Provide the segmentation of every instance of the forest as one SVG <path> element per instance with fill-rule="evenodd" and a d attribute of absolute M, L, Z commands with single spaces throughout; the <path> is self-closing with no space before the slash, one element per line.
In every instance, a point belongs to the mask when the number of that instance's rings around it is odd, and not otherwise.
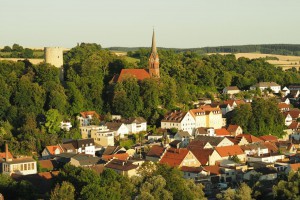
<path fill-rule="evenodd" d="M 261 81 L 273 81 L 283 86 L 300 83 L 300 73 L 295 70 L 284 71 L 268 63 L 263 59 L 252 59 L 242 58 L 236 59 L 234 55 L 200 55 L 190 51 L 177 53 L 173 50 L 159 50 L 161 79 L 146 79 L 139 82 L 133 77 L 116 84 L 111 81 L 114 75 L 119 73 L 124 68 L 147 68 L 150 49 L 139 49 L 129 55 L 139 59 L 139 63 L 128 62 L 124 57 L 117 57 L 99 45 L 82 43 L 64 54 L 64 82 L 59 81 L 59 69 L 44 63 L 33 65 L 27 60 L 18 62 L 6 61 L 0 61 L 0 111 L 0 146 L 8 142 L 12 153 L 28 154 L 41 151 L 44 146 L 55 144 L 63 138 L 80 138 L 78 125 L 75 119 L 81 111 L 94 110 L 100 114 L 106 116 L 113 114 L 120 114 L 125 117 L 143 116 L 150 125 L 159 125 L 160 120 L 165 113 L 172 109 L 182 109 L 186 110 L 192 107 L 192 102 L 202 97 L 214 98 L 225 86 L 236 85 L 242 90 L 247 90 L 252 85 Z M 71 120 L 74 128 L 69 132 L 60 130 L 59 125 L 62 120 Z"/>

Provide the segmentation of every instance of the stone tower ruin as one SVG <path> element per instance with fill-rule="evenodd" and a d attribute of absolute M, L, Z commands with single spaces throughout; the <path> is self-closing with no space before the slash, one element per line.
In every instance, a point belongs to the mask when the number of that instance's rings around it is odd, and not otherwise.
<path fill-rule="evenodd" d="M 45 47 L 44 50 L 44 54 L 45 62 L 54 66 L 58 68 L 60 68 L 60 80 L 63 81 L 64 74 L 63 71 L 63 48 L 61 47 Z"/>

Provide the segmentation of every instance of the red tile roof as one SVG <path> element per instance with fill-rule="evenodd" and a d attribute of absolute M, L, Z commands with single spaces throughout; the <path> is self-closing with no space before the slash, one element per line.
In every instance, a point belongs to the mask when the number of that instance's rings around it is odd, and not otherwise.
<path fill-rule="evenodd" d="M 128 160 L 129 156 L 127 153 L 123 153 L 119 154 L 107 155 L 103 155 L 102 158 L 103 160 L 107 161 L 112 159 L 116 159 L 124 161 Z"/>
<path fill-rule="evenodd" d="M 0 154 L 0 158 L 5 159 L 6 157 L 6 153 L 5 152 L 1 152 Z M 12 154 L 8 151 L 8 158 L 11 159 L 13 158 Z"/>
<path fill-rule="evenodd" d="M 172 167 L 179 166 L 183 161 L 187 154 L 188 154 L 189 150 L 185 149 L 186 148 L 177 149 L 173 148 L 169 148 L 163 156 L 159 162 L 162 164 L 166 164 Z"/>
<path fill-rule="evenodd" d="M 101 119 L 100 118 L 99 114 L 95 111 L 83 111 L 85 112 L 80 112 L 80 113 L 83 118 L 87 118 L 88 116 L 89 115 L 94 116 L 94 114 L 97 118 Z"/>
<path fill-rule="evenodd" d="M 220 167 L 216 165 L 210 165 L 212 166 L 207 166 L 203 167 L 206 171 L 210 172 L 210 175 L 220 175 Z"/>
<path fill-rule="evenodd" d="M 278 107 L 279 109 L 290 108 L 290 105 L 285 103 L 282 103 L 282 102 L 278 104 Z"/>
<path fill-rule="evenodd" d="M 150 76 L 149 72 L 144 69 L 122 69 L 122 70 L 119 76 L 117 81 L 119 82 L 122 81 L 128 77 L 133 77 L 138 78 L 136 79 L 140 81 L 143 80 L 147 78 L 150 78 Z"/>
<path fill-rule="evenodd" d="M 238 145 L 234 145 L 232 146 L 227 146 L 219 147 L 215 147 L 215 149 L 219 154 L 221 157 L 225 157 L 237 155 L 241 155 L 244 154 L 243 150 Z"/>
<path fill-rule="evenodd" d="M 238 125 L 234 125 L 230 124 L 227 129 L 227 131 L 231 132 L 235 132 L 238 128 L 239 126 Z"/>
<path fill-rule="evenodd" d="M 163 153 L 165 149 L 164 147 L 156 145 L 154 145 L 154 147 L 153 145 L 147 154 L 147 156 L 152 157 L 160 158 Z"/>
<path fill-rule="evenodd" d="M 262 140 L 250 134 L 239 134 L 241 135 L 237 135 L 235 138 L 240 141 L 242 138 L 243 137 L 250 143 L 258 142 L 262 142 Z"/>
<path fill-rule="evenodd" d="M 263 135 L 265 136 L 261 136 L 258 138 L 264 141 L 270 141 L 277 142 L 278 140 L 279 139 L 275 136 L 271 135 Z"/>
<path fill-rule="evenodd" d="M 63 151 L 60 146 L 56 145 L 52 145 L 54 146 L 46 146 L 46 148 L 49 152 L 51 155 L 55 155 L 55 150 L 58 149 L 59 149 L 60 153 L 64 152 Z"/>
<path fill-rule="evenodd" d="M 57 167 L 58 167 L 58 162 L 57 164 L 56 160 L 40 160 L 38 161 L 42 169 L 43 168 L 48 169 L 48 170 L 52 170 Z"/>
<path fill-rule="evenodd" d="M 195 156 L 202 166 L 203 165 L 207 165 L 209 160 L 209 157 L 213 152 L 215 150 L 211 149 L 206 149 L 194 147 L 189 147 L 189 149 Z"/>
<path fill-rule="evenodd" d="M 291 114 L 289 115 L 294 119 L 295 119 L 299 118 L 300 114 L 300 110 L 298 109 L 293 109 L 285 113 Z"/>
<path fill-rule="evenodd" d="M 275 143 L 266 141 L 264 144 L 268 149 L 269 151 L 269 153 L 277 153 L 278 152 L 278 148 Z"/>
<path fill-rule="evenodd" d="M 231 135 L 229 131 L 224 128 L 220 128 L 222 129 L 215 129 L 215 134 L 218 136 L 230 136 Z"/>
<path fill-rule="evenodd" d="M 295 164 L 290 164 L 291 169 L 294 171 L 298 171 L 298 170 L 300 167 L 300 163 L 293 163 Z"/>

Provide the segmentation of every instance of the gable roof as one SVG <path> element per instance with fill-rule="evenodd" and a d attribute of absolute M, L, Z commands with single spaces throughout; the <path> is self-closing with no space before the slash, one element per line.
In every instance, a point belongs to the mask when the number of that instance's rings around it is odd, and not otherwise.
<path fill-rule="evenodd" d="M 138 165 L 134 165 L 132 162 L 128 161 L 124 161 L 116 159 L 114 159 L 112 160 L 105 165 L 105 168 L 115 169 L 116 170 L 123 171 L 127 171 L 138 168 Z"/>
<path fill-rule="evenodd" d="M 298 171 L 298 170 L 300 167 L 300 163 L 293 163 L 295 164 L 290 164 L 290 168 L 294 171 Z"/>
<path fill-rule="evenodd" d="M 120 153 L 120 154 L 104 155 L 102 155 L 102 159 L 106 161 L 113 159 L 116 159 L 124 161 L 128 160 L 129 156 L 128 153 Z"/>
<path fill-rule="evenodd" d="M 107 122 L 106 121 L 105 126 L 107 126 L 108 129 L 113 130 L 117 130 L 121 127 L 123 123 L 121 122 Z"/>
<path fill-rule="evenodd" d="M 299 122 L 293 121 L 292 122 L 288 127 L 290 129 L 298 129 L 299 127 Z"/>
<path fill-rule="evenodd" d="M 101 160 L 99 157 L 93 157 L 89 155 L 83 154 L 77 154 L 70 159 L 72 159 L 77 160 L 81 166 L 90 165 L 92 165 L 99 164 Z"/>
<path fill-rule="evenodd" d="M 146 79 L 146 78 L 150 78 L 150 76 L 149 72 L 144 69 L 122 69 L 120 74 L 117 79 L 117 82 L 120 82 L 124 80 L 129 77 L 133 77 L 140 81 Z"/>
<path fill-rule="evenodd" d="M 232 132 L 238 131 L 237 130 L 239 127 L 239 125 L 234 125 L 230 124 L 227 129 L 227 131 Z"/>
<path fill-rule="evenodd" d="M 196 129 L 198 134 L 203 135 L 209 134 L 207 132 L 207 128 L 201 127 L 200 127 Z"/>
<path fill-rule="evenodd" d="M 239 135 L 238 135 L 234 138 L 237 139 L 239 142 L 242 138 L 243 136 L 249 143 L 262 142 L 262 140 L 250 134 L 241 134 Z"/>
<path fill-rule="evenodd" d="M 220 175 L 221 174 L 220 167 L 217 165 L 213 165 L 209 166 L 205 166 L 203 167 L 206 171 L 210 172 L 210 175 Z"/>
<path fill-rule="evenodd" d="M 227 146 L 219 147 L 215 147 L 215 149 L 221 157 L 225 157 L 237 155 L 241 155 L 244 154 L 243 150 L 238 145 L 235 145 L 231 146 Z"/>
<path fill-rule="evenodd" d="M 194 117 L 195 117 L 199 115 L 204 115 L 204 114 L 206 115 L 211 113 L 212 111 L 215 114 L 220 114 L 221 112 L 221 108 L 220 110 L 219 106 L 215 107 L 213 107 L 210 105 L 204 105 L 200 106 L 200 107 L 196 109 L 191 109 L 190 111 L 192 115 L 193 113 Z"/>
<path fill-rule="evenodd" d="M 299 118 L 300 114 L 300 110 L 296 108 L 297 109 L 292 109 L 287 112 L 284 113 L 288 113 L 293 119 Z"/>
<path fill-rule="evenodd" d="M 56 150 L 58 149 L 59 150 L 59 154 L 60 153 L 64 152 L 62 148 L 58 145 L 53 145 L 51 146 L 46 146 L 46 148 L 51 155 L 54 155 Z"/>
<path fill-rule="evenodd" d="M 163 122 L 173 122 L 180 123 L 186 115 L 188 113 L 184 111 L 177 111 L 175 110 L 174 112 L 170 112 L 164 116 L 163 120 L 160 121 Z"/>
<path fill-rule="evenodd" d="M 261 136 L 258 138 L 264 141 L 270 141 L 277 142 L 278 140 L 279 139 L 275 136 L 271 135 L 263 135 L 265 136 Z"/>
<path fill-rule="evenodd" d="M 181 130 L 176 133 L 181 137 L 183 137 L 188 138 L 193 137 L 186 131 Z"/>
<path fill-rule="evenodd" d="M 180 165 L 186 156 L 189 152 L 189 150 L 185 148 L 177 149 L 173 148 L 169 148 L 163 156 L 159 162 L 162 164 L 168 164 L 168 165 L 173 167 L 178 166 Z"/>
<path fill-rule="evenodd" d="M 85 112 L 80 112 L 80 113 L 83 118 L 87 118 L 89 115 L 94 116 L 100 119 L 99 113 L 98 115 L 96 111 L 83 111 Z"/>
<path fill-rule="evenodd" d="M 200 141 L 209 142 L 212 146 L 216 146 L 220 144 L 225 138 L 221 137 L 206 136 L 198 135 L 195 139 L 194 141 Z"/>
<path fill-rule="evenodd" d="M 278 103 L 278 107 L 279 109 L 290 108 L 290 105 L 283 102 L 279 102 L 281 103 Z"/>
<path fill-rule="evenodd" d="M 121 120 L 121 122 L 122 122 L 126 124 L 130 124 L 134 123 L 138 124 L 148 122 L 142 117 L 132 117 L 130 118 Z"/>
<path fill-rule="evenodd" d="M 209 160 L 209 156 L 215 151 L 212 149 L 206 149 L 194 147 L 189 147 L 188 149 L 194 154 L 197 159 L 201 164 L 202 165 L 207 165 L 207 164 Z"/>
<path fill-rule="evenodd" d="M 94 145 L 94 139 L 92 138 L 88 138 L 86 139 L 81 139 L 73 140 L 65 142 L 63 143 L 66 144 L 72 144 L 75 149 L 78 149 L 84 147 L 85 149 L 86 145 L 89 146 L 90 146 L 90 144 Z"/>
<path fill-rule="evenodd" d="M 215 134 L 218 136 L 227 136 L 231 135 L 229 131 L 224 128 L 220 128 L 222 129 L 215 129 Z"/>
<path fill-rule="evenodd" d="M 0 152 L 0 158 L 5 159 L 6 157 L 6 152 Z M 13 159 L 13 158 L 12 154 L 8 151 L 8 159 Z"/>
<path fill-rule="evenodd" d="M 147 154 L 147 156 L 152 157 L 160 158 L 163 153 L 165 149 L 163 146 L 154 145 L 154 147 L 153 145 Z"/>
<path fill-rule="evenodd" d="M 260 82 L 255 85 L 254 86 L 258 87 L 256 86 L 261 87 L 268 87 L 277 86 L 281 86 L 274 82 Z"/>
<path fill-rule="evenodd" d="M 123 149 L 125 153 L 126 151 L 123 147 L 117 146 L 109 146 L 104 150 L 103 155 L 110 155 L 118 153 L 120 151 L 124 152 L 123 151 Z"/>

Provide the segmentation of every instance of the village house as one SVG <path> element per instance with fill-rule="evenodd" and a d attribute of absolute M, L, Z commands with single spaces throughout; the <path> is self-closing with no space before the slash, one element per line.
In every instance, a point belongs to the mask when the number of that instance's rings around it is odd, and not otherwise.
<path fill-rule="evenodd" d="M 60 127 L 61 129 L 66 131 L 70 131 L 70 130 L 72 127 L 72 125 L 70 121 L 62 121 Z"/>
<path fill-rule="evenodd" d="M 298 90 L 294 90 L 290 91 L 291 92 L 287 95 L 287 99 L 288 98 L 291 100 L 298 100 L 299 99 L 300 91 Z"/>
<path fill-rule="evenodd" d="M 135 117 L 137 118 L 132 118 L 121 120 L 122 123 L 124 123 L 128 130 L 129 134 L 135 134 L 143 131 L 147 131 L 147 121 L 142 117 Z"/>
<path fill-rule="evenodd" d="M 80 116 L 77 116 L 78 121 L 79 119 L 80 125 L 81 126 L 87 126 L 91 125 L 91 123 L 93 119 L 94 118 L 98 118 L 100 121 L 100 118 L 99 113 L 98 115 L 96 111 L 83 111 L 85 112 L 80 112 Z"/>
<path fill-rule="evenodd" d="M 233 110 L 238 106 L 242 104 L 243 104 L 247 103 L 243 100 L 229 100 L 225 101 L 220 105 L 222 112 L 223 117 L 225 115 L 229 112 Z"/>
<path fill-rule="evenodd" d="M 243 179 L 246 181 L 250 181 L 252 178 L 256 176 L 257 177 L 259 181 L 272 181 L 277 179 L 277 170 L 275 168 L 271 167 L 266 167 L 262 168 L 252 169 L 248 171 L 243 175 Z"/>
<path fill-rule="evenodd" d="M 9 175 L 14 174 L 23 175 L 36 174 L 37 172 L 37 163 L 33 158 L 29 157 L 24 157 L 22 158 L 15 158 L 2 161 L 2 173 L 5 174 Z"/>
<path fill-rule="evenodd" d="M 192 179 L 196 181 L 197 180 L 207 178 L 209 176 L 209 172 L 207 171 L 202 167 L 190 167 L 184 166 L 179 169 L 183 172 L 183 177 L 186 179 Z"/>
<path fill-rule="evenodd" d="M 218 129 L 222 127 L 224 123 L 221 110 L 217 105 L 217 107 L 213 107 L 209 105 L 205 105 L 200 107 L 199 108 L 190 110 L 191 113 L 195 119 L 195 128 L 203 127 L 206 128 L 211 128 Z"/>
<path fill-rule="evenodd" d="M 282 92 L 283 96 L 287 96 L 290 92 L 290 91 L 286 86 L 282 89 L 281 94 Z"/>
<path fill-rule="evenodd" d="M 116 137 L 123 138 L 129 134 L 129 131 L 127 127 L 124 123 L 118 122 L 108 122 L 104 125 L 110 130 L 114 132 L 114 136 Z"/>
<path fill-rule="evenodd" d="M 256 90 L 256 88 L 259 88 L 262 92 L 266 89 L 270 88 L 274 93 L 279 93 L 281 90 L 281 86 L 274 82 L 260 82 L 250 87 L 250 90 Z"/>
<path fill-rule="evenodd" d="M 181 130 L 186 131 L 191 135 L 193 134 L 195 127 L 195 120 L 193 116 L 190 112 L 176 111 L 176 110 L 173 112 L 171 112 L 166 115 L 165 115 L 163 120 L 161 120 L 161 128 L 166 129 L 176 128 L 177 130 Z"/>
<path fill-rule="evenodd" d="M 45 159 L 49 159 L 53 156 L 61 153 L 64 152 L 62 148 L 61 149 L 60 145 L 54 145 L 50 146 L 46 146 L 42 152 L 42 158 Z"/>
<path fill-rule="evenodd" d="M 201 164 L 192 152 L 185 148 L 178 148 L 180 149 L 172 148 L 168 148 L 164 153 L 159 161 L 159 163 L 164 164 L 166 164 L 172 167 L 180 167 L 184 166 L 195 167 L 199 167 Z"/>
<path fill-rule="evenodd" d="M 189 144 L 193 145 L 195 142 L 196 141 L 201 141 L 207 143 L 208 143 L 214 147 L 229 146 L 231 146 L 235 144 L 227 138 L 225 137 L 220 137 L 206 136 L 198 135 L 194 140 L 194 141 Z"/>
<path fill-rule="evenodd" d="M 234 125 L 230 124 L 227 128 L 227 131 L 229 131 L 231 136 L 235 137 L 236 136 L 243 133 L 243 132 L 242 128 L 238 125 Z"/>
<path fill-rule="evenodd" d="M 285 158 L 285 156 L 277 153 L 270 153 L 264 154 L 260 154 L 259 150 L 257 154 L 258 155 L 248 155 L 247 157 L 247 161 L 250 162 L 261 162 L 270 163 L 274 163 L 278 160 L 281 160 Z"/>
<path fill-rule="evenodd" d="M 174 140 L 178 140 L 182 142 L 182 146 L 185 147 L 193 140 L 193 136 L 190 135 L 189 132 L 185 131 L 179 131 L 175 134 L 174 139 Z"/>
<path fill-rule="evenodd" d="M 216 137 L 220 137 L 231 136 L 231 133 L 225 128 L 221 128 L 219 129 L 215 129 L 215 135 Z"/>
<path fill-rule="evenodd" d="M 72 145 L 75 149 L 75 153 L 93 155 L 91 156 L 95 156 L 95 144 L 93 139 L 79 139 L 77 140 L 69 140 L 63 141 L 63 144 L 72 144 Z"/>
<path fill-rule="evenodd" d="M 222 160 L 227 160 L 233 157 L 233 156 L 237 156 L 238 159 L 242 162 L 246 162 L 246 155 L 243 150 L 242 150 L 240 146 L 236 145 L 232 145 L 234 146 L 227 146 L 215 147 L 216 152 L 221 156 Z"/>
<path fill-rule="evenodd" d="M 98 126 L 92 125 L 90 126 L 86 126 L 80 127 L 81 134 L 83 139 L 93 139 L 95 144 L 98 145 L 105 147 L 108 146 L 114 146 L 114 135 L 115 133 L 111 130 L 108 129 L 107 126 Z"/>
<path fill-rule="evenodd" d="M 147 161 L 158 162 L 166 150 L 166 148 L 162 146 L 154 145 L 150 148 L 150 149 L 146 155 L 146 159 Z"/>
<path fill-rule="evenodd" d="M 231 97 L 235 95 L 236 94 L 240 93 L 240 91 L 237 86 L 227 86 L 229 87 L 225 87 L 223 90 L 223 94 L 226 94 L 230 96 Z"/>
<path fill-rule="evenodd" d="M 290 110 L 290 105 L 285 103 L 281 103 L 283 102 L 279 103 L 278 102 L 278 107 L 281 112 L 285 112 Z"/>
<path fill-rule="evenodd" d="M 195 132 L 194 136 L 195 135 L 196 138 L 198 135 L 205 136 L 215 136 L 215 129 L 213 128 L 208 128 L 198 127 L 200 128 L 196 128 Z"/>
<path fill-rule="evenodd" d="M 242 141 L 243 138 L 248 142 L 243 144 L 239 143 L 239 145 L 244 145 L 248 143 L 254 143 L 263 142 L 262 140 L 257 137 L 254 136 L 250 134 L 240 134 L 238 135 L 234 138 L 238 141 Z"/>
<path fill-rule="evenodd" d="M 70 158 L 70 162 L 68 162 L 72 165 L 76 166 L 77 167 L 81 167 L 92 166 L 102 163 L 103 165 L 104 161 L 101 162 L 101 159 L 99 157 L 95 157 L 88 155 L 82 154 L 78 154 Z"/>
<path fill-rule="evenodd" d="M 240 146 L 244 152 L 247 156 L 250 155 L 266 154 L 269 153 L 269 149 L 263 144 L 265 143 L 251 143 L 244 145 Z"/>
<path fill-rule="evenodd" d="M 139 166 L 134 164 L 130 161 L 125 161 L 114 159 L 105 164 L 105 168 L 111 169 L 120 174 L 124 176 L 128 176 L 129 178 L 137 175 L 137 170 Z"/>

